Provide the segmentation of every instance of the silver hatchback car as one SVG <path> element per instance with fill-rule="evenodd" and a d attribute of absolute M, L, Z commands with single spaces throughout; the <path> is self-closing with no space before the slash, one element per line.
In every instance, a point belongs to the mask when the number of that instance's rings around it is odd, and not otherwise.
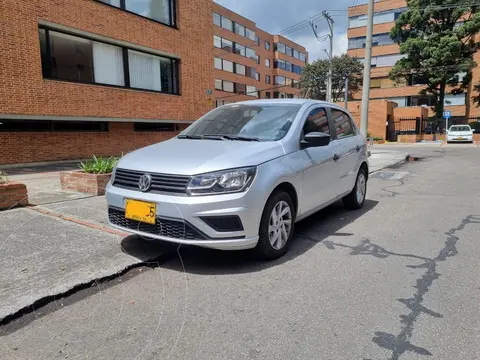
<path fill-rule="evenodd" d="M 368 160 L 366 142 L 348 113 L 342 108 L 330 103 L 302 99 L 246 101 L 222 106 L 209 112 L 173 139 L 137 150 L 121 158 L 107 187 L 106 196 L 108 204 L 109 223 L 113 226 L 148 238 L 225 250 L 234 250 L 254 248 L 262 257 L 272 259 L 280 257 L 286 252 L 293 235 L 296 222 L 341 199 L 347 208 L 360 209 L 365 201 L 368 176 Z"/>

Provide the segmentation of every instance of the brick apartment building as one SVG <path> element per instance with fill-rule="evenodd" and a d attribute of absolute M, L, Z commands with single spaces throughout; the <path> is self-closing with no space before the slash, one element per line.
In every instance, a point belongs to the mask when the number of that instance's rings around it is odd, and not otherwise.
<path fill-rule="evenodd" d="M 117 155 L 168 138 L 209 110 L 206 92 L 213 80 L 212 51 L 211 40 L 213 36 L 212 18 L 213 4 L 211 0 L 152 0 L 148 1 L 126 0 L 43 0 L 29 1 L 3 0 L 0 4 L 0 42 L 2 51 L 0 73 L 0 164 L 9 164 L 87 158 L 95 155 Z"/>
<path fill-rule="evenodd" d="M 422 105 L 433 106 L 434 97 L 430 96 L 420 96 L 419 91 L 424 87 L 425 81 L 420 77 L 413 77 L 407 82 L 396 84 L 387 77 L 394 63 L 402 57 L 399 50 L 399 46 L 390 39 L 389 33 L 399 15 L 407 10 L 407 4 L 405 0 L 382 0 L 375 3 L 374 16 L 371 81 L 370 99 L 385 99 L 395 102 L 399 108 L 412 108 L 410 112 L 405 109 L 398 112 L 406 115 L 420 113 L 412 107 L 418 107 Z M 365 55 L 366 32 L 368 5 L 359 5 L 353 7 L 349 7 L 348 54 L 363 59 Z M 446 109 L 451 110 L 452 116 L 467 117 L 480 116 L 480 109 L 475 107 L 471 101 L 471 88 L 468 93 L 456 95 L 447 94 L 445 100 Z M 476 67 L 473 72 L 473 84 L 480 83 L 480 68 Z M 475 59 L 480 65 L 480 53 L 475 54 Z M 356 98 L 361 100 L 361 93 L 357 93 Z M 433 111 L 429 109 L 429 116 L 433 115 Z"/>
<path fill-rule="evenodd" d="M 213 96 L 217 106 L 232 102 L 260 98 L 294 98 L 300 95 L 299 85 L 300 75 L 307 61 L 307 53 L 304 47 L 279 35 L 272 35 L 256 27 L 255 23 L 246 18 L 215 3 L 213 16 L 214 28 L 213 45 L 214 43 L 215 88 Z"/>
<path fill-rule="evenodd" d="M 0 165 L 89 158 L 94 154 L 98 156 L 117 155 L 170 138 L 218 104 L 260 97 L 297 97 L 299 74 L 307 59 L 305 48 L 279 36 L 274 36 L 257 28 L 253 22 L 208 0 L 40 0 L 32 1 L 2 0 L 0 4 L 0 44 L 2 51 L 0 73 Z M 220 61 L 222 70 L 216 70 Z"/>

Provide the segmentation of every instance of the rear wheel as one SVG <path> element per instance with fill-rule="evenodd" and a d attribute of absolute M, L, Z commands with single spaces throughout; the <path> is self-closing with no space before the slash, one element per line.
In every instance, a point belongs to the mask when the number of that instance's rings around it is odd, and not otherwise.
<path fill-rule="evenodd" d="M 294 234 L 295 209 L 291 198 L 287 192 L 279 191 L 272 194 L 266 204 L 262 216 L 259 232 L 259 239 L 255 251 L 259 257 L 271 260 L 276 259 L 282 256 L 287 252 L 289 243 Z"/>
<path fill-rule="evenodd" d="M 358 171 L 356 182 L 354 187 L 352 191 L 346 196 L 342 199 L 345 207 L 349 209 L 353 209 L 354 210 L 362 208 L 365 200 L 367 188 L 367 174 L 365 168 L 360 168 L 359 173 Z"/>

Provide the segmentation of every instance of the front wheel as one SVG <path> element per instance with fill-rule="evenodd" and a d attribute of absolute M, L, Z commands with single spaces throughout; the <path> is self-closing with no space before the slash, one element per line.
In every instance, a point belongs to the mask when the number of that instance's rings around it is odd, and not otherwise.
<path fill-rule="evenodd" d="M 270 260 L 279 258 L 287 252 L 289 243 L 292 237 L 294 232 L 295 210 L 293 202 L 289 194 L 283 191 L 278 191 L 271 195 L 266 204 L 263 212 L 259 230 L 259 239 L 255 251 L 259 257 Z"/>
<path fill-rule="evenodd" d="M 346 196 L 342 199 L 345 207 L 354 210 L 362 208 L 365 200 L 367 188 L 367 174 L 365 168 L 360 168 L 359 173 L 358 171 L 356 182 L 354 187 L 352 191 Z"/>

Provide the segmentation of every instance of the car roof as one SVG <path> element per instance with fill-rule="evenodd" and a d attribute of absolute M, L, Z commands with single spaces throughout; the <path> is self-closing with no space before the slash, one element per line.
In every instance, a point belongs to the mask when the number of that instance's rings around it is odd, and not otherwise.
<path fill-rule="evenodd" d="M 225 106 L 232 105 L 236 105 L 240 104 L 249 105 L 261 104 L 268 105 L 285 104 L 308 105 L 320 105 L 339 108 L 339 109 L 346 110 L 336 104 L 324 101 L 308 99 L 302 99 L 298 98 L 296 99 L 260 99 L 244 101 L 228 104 Z"/>

